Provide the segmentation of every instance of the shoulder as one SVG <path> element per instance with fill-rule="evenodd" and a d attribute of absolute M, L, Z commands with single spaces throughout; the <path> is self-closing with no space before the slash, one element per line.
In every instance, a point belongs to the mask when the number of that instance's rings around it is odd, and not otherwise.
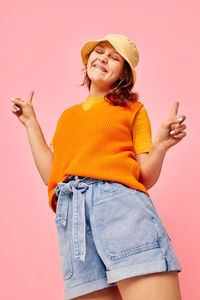
<path fill-rule="evenodd" d="M 129 110 L 132 111 L 137 112 L 144 106 L 142 102 L 138 101 L 133 101 L 135 102 L 130 102 L 129 105 Z"/>
<path fill-rule="evenodd" d="M 148 114 L 146 109 L 144 105 L 143 105 L 138 109 L 137 114 L 137 116 L 144 117 L 144 118 L 148 118 Z"/>
<path fill-rule="evenodd" d="M 69 115 L 69 113 L 71 113 L 77 105 L 73 105 L 75 106 L 72 106 L 66 109 L 61 113 L 59 117 L 58 122 L 62 121 L 67 117 L 65 116 Z"/>
<path fill-rule="evenodd" d="M 150 119 L 146 109 L 144 105 L 142 105 L 138 110 L 135 115 L 135 116 L 132 121 L 131 129 L 134 130 L 140 130 L 144 131 L 144 128 L 150 131 L 151 129 Z"/>

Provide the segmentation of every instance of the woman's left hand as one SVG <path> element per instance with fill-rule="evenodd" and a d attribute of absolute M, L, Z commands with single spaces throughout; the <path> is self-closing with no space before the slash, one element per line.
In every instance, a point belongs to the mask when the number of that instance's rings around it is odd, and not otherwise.
<path fill-rule="evenodd" d="M 186 128 L 186 125 L 182 123 L 185 121 L 186 117 L 187 116 L 183 115 L 179 116 L 179 118 L 176 117 L 178 110 L 179 103 L 180 102 L 176 101 L 173 106 L 168 119 L 167 121 L 163 122 L 156 135 L 155 139 L 155 143 L 157 144 L 166 150 L 180 142 L 186 135 L 186 131 L 182 131 Z M 182 120 L 178 119 L 182 118 Z"/>

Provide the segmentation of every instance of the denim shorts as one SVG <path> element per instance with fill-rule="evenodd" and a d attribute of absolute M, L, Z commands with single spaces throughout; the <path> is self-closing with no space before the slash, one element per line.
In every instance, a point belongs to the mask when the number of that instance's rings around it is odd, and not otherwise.
<path fill-rule="evenodd" d="M 115 285 L 117 281 L 127 278 L 140 275 L 159 272 L 168 272 L 173 270 L 182 271 L 181 267 L 176 255 L 169 236 L 160 218 L 152 201 L 146 193 L 129 187 L 121 183 L 82 176 L 70 175 L 66 181 L 59 182 L 55 189 L 57 198 L 57 205 L 55 221 L 58 235 L 58 248 L 60 259 L 62 276 L 64 281 L 64 286 L 65 300 L 70 299 L 98 290 Z"/>

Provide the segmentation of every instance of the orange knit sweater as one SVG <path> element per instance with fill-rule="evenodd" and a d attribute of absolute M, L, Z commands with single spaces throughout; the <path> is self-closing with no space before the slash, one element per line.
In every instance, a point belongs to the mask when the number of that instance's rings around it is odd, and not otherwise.
<path fill-rule="evenodd" d="M 139 101 L 132 103 L 130 108 L 115 106 L 102 99 L 103 101 L 96 102 L 89 110 L 84 110 L 82 104 L 75 105 L 65 110 L 60 116 L 52 141 L 54 152 L 53 164 L 48 183 L 48 188 L 49 204 L 52 210 L 56 213 L 57 199 L 55 193 L 55 189 L 58 183 L 65 180 L 71 175 L 85 176 L 95 178 L 119 182 L 132 188 L 140 190 L 149 195 L 145 187 L 139 180 L 140 171 L 138 162 L 135 159 L 135 154 L 145 152 L 149 152 L 151 147 L 151 134 L 150 127 L 141 129 L 141 138 L 137 137 L 137 146 L 139 150 L 135 151 L 133 141 L 136 137 L 131 131 L 136 115 L 144 105 Z M 148 118 L 147 112 L 145 117 Z M 145 133 L 147 137 L 145 140 Z"/>

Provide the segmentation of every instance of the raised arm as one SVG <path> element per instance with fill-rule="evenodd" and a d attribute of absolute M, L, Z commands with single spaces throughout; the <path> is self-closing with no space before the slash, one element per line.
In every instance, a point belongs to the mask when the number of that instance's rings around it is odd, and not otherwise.
<path fill-rule="evenodd" d="M 12 98 L 13 103 L 13 107 L 12 111 L 18 118 L 25 127 L 28 137 L 29 142 L 32 152 L 36 166 L 43 181 L 45 185 L 48 185 L 48 181 L 52 166 L 53 162 L 53 152 L 46 142 L 40 126 L 37 120 L 33 107 L 32 102 L 32 98 L 34 93 L 35 92 L 31 91 L 27 98 L 27 100 L 25 101 L 19 98 Z"/>
<path fill-rule="evenodd" d="M 140 166 L 140 180 L 145 186 L 148 189 L 154 185 L 160 176 L 161 170 L 165 155 L 170 148 L 175 145 L 179 142 L 186 136 L 186 132 L 182 131 L 186 128 L 186 124 L 182 124 L 186 117 L 187 116 L 183 115 L 178 118 L 176 117 L 178 109 L 179 102 L 175 102 L 173 106 L 168 120 L 162 123 L 156 135 L 149 153 L 143 153 L 136 155 L 136 159 Z"/>

